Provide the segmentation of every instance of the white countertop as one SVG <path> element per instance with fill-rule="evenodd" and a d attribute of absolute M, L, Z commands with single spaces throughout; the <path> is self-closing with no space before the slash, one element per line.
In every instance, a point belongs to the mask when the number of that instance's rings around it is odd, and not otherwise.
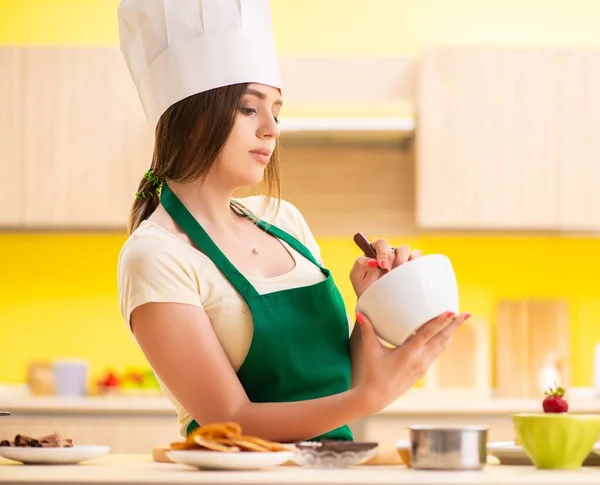
<path fill-rule="evenodd" d="M 149 455 L 124 455 L 112 454 L 80 465 L 70 466 L 26 466 L 0 458 L 0 483 L 55 484 L 111 484 L 183 484 L 188 483 L 230 485 L 257 484 L 331 485 L 354 484 L 395 484 L 410 485 L 447 484 L 516 485 L 597 485 L 600 481 L 600 467 L 585 467 L 576 471 L 537 470 L 532 467 L 522 467 L 489 465 L 482 471 L 444 472 L 434 472 L 409 469 L 403 466 L 365 466 L 339 470 L 314 470 L 291 466 L 285 466 L 262 471 L 241 472 L 216 471 L 202 471 L 182 465 L 154 463 Z"/>
<path fill-rule="evenodd" d="M 81 413 L 104 414 L 152 414 L 175 415 L 174 408 L 166 397 L 144 396 L 92 396 L 80 398 L 42 397 L 22 397 L 15 398 L 0 397 L 0 410 L 6 410 L 16 415 L 20 413 L 65 414 Z M 541 412 L 541 400 L 521 398 L 492 398 L 483 396 L 451 395 L 436 393 L 413 392 L 398 400 L 379 413 L 380 416 L 451 415 L 507 415 L 524 412 Z M 570 411 L 578 413 L 600 413 L 600 398 L 580 398 L 570 400 Z"/>

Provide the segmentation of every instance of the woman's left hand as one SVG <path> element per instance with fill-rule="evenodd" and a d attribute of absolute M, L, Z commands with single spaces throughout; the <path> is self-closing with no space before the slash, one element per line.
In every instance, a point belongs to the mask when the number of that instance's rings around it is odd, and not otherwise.
<path fill-rule="evenodd" d="M 353 267 L 350 272 L 350 279 L 357 297 L 360 297 L 366 289 L 388 271 L 422 255 L 418 249 L 412 250 L 406 245 L 402 245 L 396 248 L 392 247 L 383 239 L 378 239 L 371 243 L 377 255 L 376 259 L 370 258 L 364 255 L 356 259 Z"/>

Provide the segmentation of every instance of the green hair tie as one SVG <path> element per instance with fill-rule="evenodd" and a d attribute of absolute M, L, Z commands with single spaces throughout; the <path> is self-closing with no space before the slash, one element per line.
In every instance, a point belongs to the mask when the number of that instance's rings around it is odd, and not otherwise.
<path fill-rule="evenodd" d="M 156 197 L 160 197 L 160 192 L 162 188 L 163 181 L 159 178 L 154 175 L 151 168 L 144 173 L 144 179 L 149 181 L 153 185 L 157 187 L 151 191 L 147 193 L 138 191 L 135 195 L 137 199 L 141 200 L 145 200 L 149 197 L 151 198 Z"/>

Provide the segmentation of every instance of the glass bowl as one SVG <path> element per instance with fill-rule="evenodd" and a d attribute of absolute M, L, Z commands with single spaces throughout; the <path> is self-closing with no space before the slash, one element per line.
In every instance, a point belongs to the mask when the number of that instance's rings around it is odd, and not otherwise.
<path fill-rule="evenodd" d="M 375 454 L 378 443 L 325 440 L 319 442 L 303 442 L 295 444 L 296 452 L 292 459 L 297 465 L 312 468 L 345 468 L 363 464 Z"/>

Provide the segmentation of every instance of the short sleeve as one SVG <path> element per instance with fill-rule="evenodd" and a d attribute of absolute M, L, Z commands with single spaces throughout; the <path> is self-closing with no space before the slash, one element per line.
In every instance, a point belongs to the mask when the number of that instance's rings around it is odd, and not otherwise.
<path fill-rule="evenodd" d="M 129 326 L 131 312 L 140 305 L 151 302 L 167 302 L 188 304 L 202 307 L 198 283 L 189 261 L 180 255 L 178 251 L 161 240 L 150 237 L 138 237 L 127 241 L 121 250 L 118 266 L 118 285 L 121 314 Z"/>

